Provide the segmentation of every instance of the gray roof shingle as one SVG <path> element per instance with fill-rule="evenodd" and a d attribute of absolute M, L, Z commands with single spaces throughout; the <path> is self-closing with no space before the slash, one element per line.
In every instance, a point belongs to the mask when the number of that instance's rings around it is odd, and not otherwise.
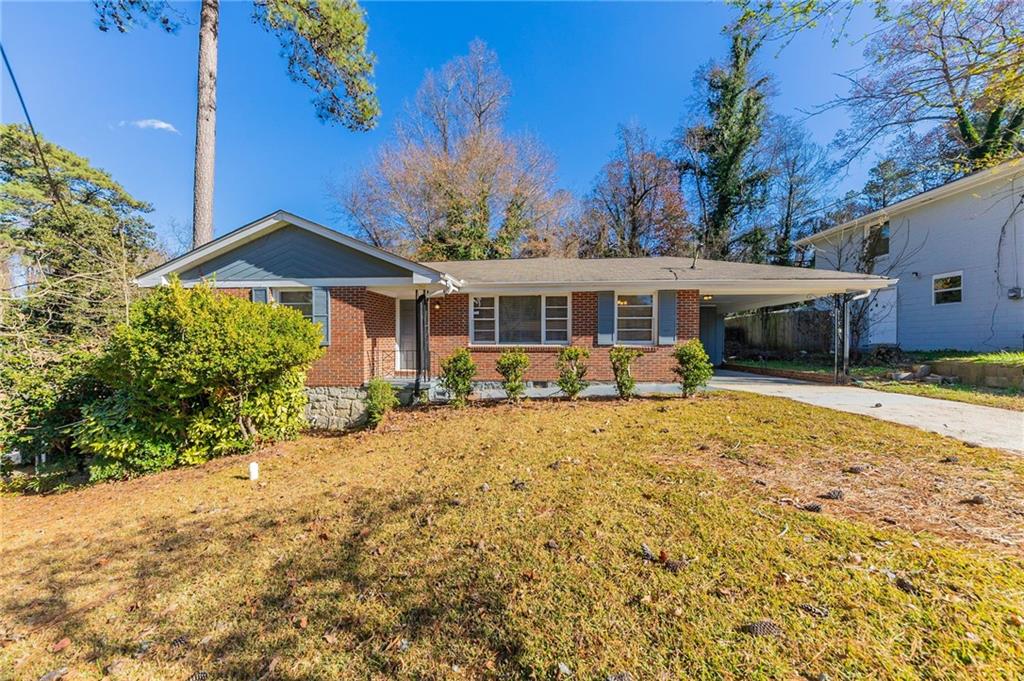
<path fill-rule="evenodd" d="M 692 257 L 649 257 L 584 259 L 543 257 L 522 259 L 425 262 L 421 264 L 473 284 L 548 284 L 679 281 L 746 281 L 769 280 L 828 281 L 876 279 L 882 281 L 884 277 L 826 270 L 698 259 L 694 268 Z"/>

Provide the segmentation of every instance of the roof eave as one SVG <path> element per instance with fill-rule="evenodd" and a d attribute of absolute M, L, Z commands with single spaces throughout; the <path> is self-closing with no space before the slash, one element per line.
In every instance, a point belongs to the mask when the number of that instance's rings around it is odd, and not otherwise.
<path fill-rule="evenodd" d="M 814 244 L 851 229 L 870 227 L 879 224 L 896 215 L 925 204 L 967 191 L 986 183 L 1013 176 L 1019 173 L 1024 173 L 1024 156 L 989 169 L 983 170 L 942 186 L 926 191 L 865 215 L 795 241 L 794 246 L 801 247 Z"/>

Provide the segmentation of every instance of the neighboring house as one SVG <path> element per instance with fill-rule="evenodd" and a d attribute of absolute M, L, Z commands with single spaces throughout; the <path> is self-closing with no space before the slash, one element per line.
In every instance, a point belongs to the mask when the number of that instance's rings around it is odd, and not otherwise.
<path fill-rule="evenodd" d="M 1017 159 L 991 169 L 982 171 L 797 241 L 796 246 L 814 249 L 814 267 L 820 270 L 864 271 L 866 238 L 875 230 L 879 230 L 871 272 L 898 279 L 897 287 L 873 292 L 862 311 L 861 346 L 895 344 L 906 350 L 958 349 L 963 350 L 1021 349 L 1024 344 L 1024 302 L 1021 289 L 1024 276 L 1024 159 Z"/>
<path fill-rule="evenodd" d="M 895 283 L 883 277 L 807 269 L 666 257 L 581 260 L 552 258 L 418 263 L 386 252 L 351 237 L 280 210 L 172 260 L 138 278 L 140 286 L 159 286 L 175 275 L 187 286 L 207 281 L 228 293 L 296 308 L 312 321 L 322 324 L 326 353 L 310 368 L 308 386 L 357 387 L 378 376 L 419 383 L 439 374 L 441 361 L 457 348 L 470 347 L 482 381 L 498 380 L 494 362 L 503 348 L 518 345 L 530 355 L 528 381 L 545 382 L 557 379 L 556 357 L 560 347 L 573 344 L 591 349 L 589 378 L 600 382 L 613 379 L 607 353 L 615 344 L 628 344 L 644 350 L 634 373 L 639 381 L 674 381 L 672 346 L 688 339 L 701 338 L 716 364 L 721 361 L 724 342 L 724 315 L 758 307 L 803 301 L 825 295 L 873 291 Z"/>

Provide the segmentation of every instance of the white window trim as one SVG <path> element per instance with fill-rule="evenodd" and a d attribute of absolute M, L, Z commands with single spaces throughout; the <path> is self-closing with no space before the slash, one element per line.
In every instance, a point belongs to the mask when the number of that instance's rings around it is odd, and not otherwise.
<path fill-rule="evenodd" d="M 932 275 L 931 288 L 930 294 L 932 306 L 937 306 L 958 305 L 964 303 L 965 286 L 963 270 L 943 273 Z M 936 303 L 936 293 L 935 284 L 936 280 L 949 277 L 960 276 L 960 288 L 943 289 L 947 291 L 958 290 L 962 293 L 960 301 L 941 303 Z"/>
<path fill-rule="evenodd" d="M 636 347 L 658 347 L 658 291 L 617 290 L 613 292 L 613 301 L 615 310 L 614 317 L 614 323 L 613 344 Z M 618 297 L 621 295 L 650 295 L 652 298 L 652 322 L 651 327 L 652 337 L 651 341 L 619 340 L 619 313 Z"/>
<path fill-rule="evenodd" d="M 558 347 L 572 345 L 572 324 L 573 320 L 572 307 L 572 292 L 547 294 L 531 292 L 517 292 L 469 294 L 468 298 L 469 334 L 469 347 L 520 347 L 524 348 L 549 347 Z M 500 335 L 500 307 L 499 300 L 503 295 L 508 297 L 539 296 L 541 300 L 541 343 L 503 343 L 499 341 Z M 565 297 L 567 301 L 567 339 L 563 341 L 547 341 L 547 322 L 546 313 L 548 297 Z M 494 328 L 495 340 L 491 342 L 475 340 L 474 308 L 473 304 L 474 298 L 484 298 L 486 297 L 494 298 Z"/>

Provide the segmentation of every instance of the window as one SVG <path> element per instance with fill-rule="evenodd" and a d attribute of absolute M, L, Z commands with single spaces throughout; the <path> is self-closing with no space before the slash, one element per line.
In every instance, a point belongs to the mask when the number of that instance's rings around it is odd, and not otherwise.
<path fill-rule="evenodd" d="M 496 329 L 495 302 L 495 297 L 478 297 L 473 299 L 472 321 L 472 343 L 494 343 L 496 339 L 495 333 Z"/>
<path fill-rule="evenodd" d="M 962 302 L 963 287 L 962 284 L 962 272 L 953 272 L 933 276 L 932 282 L 933 294 L 933 304 L 937 305 Z"/>
<path fill-rule="evenodd" d="M 569 330 L 568 326 L 569 318 L 569 305 L 568 296 L 548 296 L 545 300 L 545 343 L 567 343 Z"/>
<path fill-rule="evenodd" d="M 889 254 L 890 246 L 890 224 L 887 222 L 879 226 L 872 228 L 868 233 L 869 238 L 874 237 L 874 241 L 871 245 L 870 255 L 873 257 L 881 257 Z"/>
<path fill-rule="evenodd" d="M 313 321 L 313 295 L 312 290 L 279 290 L 274 292 L 276 301 L 280 305 L 298 310 L 308 320 Z"/>
<path fill-rule="evenodd" d="M 526 345 L 535 344 L 564 344 L 569 342 L 570 305 L 568 296 L 517 295 L 473 297 L 471 304 L 471 342 L 475 344 Z"/>
<path fill-rule="evenodd" d="M 498 312 L 500 321 L 499 332 L 499 344 L 537 344 L 541 342 L 541 296 L 501 296 L 499 300 Z"/>
<path fill-rule="evenodd" d="M 650 344 L 654 342 L 654 294 L 626 295 L 618 294 L 616 298 L 616 342 L 626 344 Z"/>

